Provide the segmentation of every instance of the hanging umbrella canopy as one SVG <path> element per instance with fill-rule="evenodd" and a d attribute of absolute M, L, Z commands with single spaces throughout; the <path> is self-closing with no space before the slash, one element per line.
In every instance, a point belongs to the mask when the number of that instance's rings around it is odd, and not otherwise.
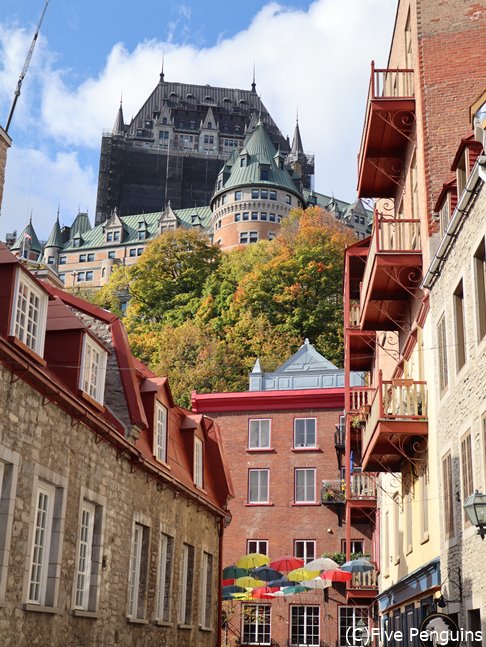
<path fill-rule="evenodd" d="M 238 586 L 244 587 L 245 589 L 252 588 L 260 587 L 265 585 L 265 581 L 255 578 L 251 576 L 244 576 L 235 580 L 235 584 Z"/>
<path fill-rule="evenodd" d="M 352 575 L 350 572 L 339 570 L 331 570 L 325 571 L 319 577 L 324 580 L 329 580 L 333 582 L 347 582 L 352 579 Z"/>
<path fill-rule="evenodd" d="M 272 594 L 278 591 L 278 587 L 263 586 L 256 588 L 252 591 L 252 597 L 256 599 L 268 599 L 274 596 Z"/>
<path fill-rule="evenodd" d="M 307 570 L 317 570 L 321 571 L 328 570 L 335 570 L 339 569 L 339 565 L 333 560 L 329 558 L 325 557 L 321 557 L 311 561 L 304 565 Z"/>
<path fill-rule="evenodd" d="M 282 577 L 282 573 L 266 566 L 261 566 L 263 567 L 256 568 L 251 571 L 251 576 L 264 581 L 268 582 Z"/>
<path fill-rule="evenodd" d="M 270 563 L 270 567 L 276 570 L 284 572 L 288 572 L 298 568 L 302 568 L 304 565 L 304 560 L 295 557 L 290 555 L 286 555 L 275 560 Z"/>
<path fill-rule="evenodd" d="M 236 563 L 236 566 L 249 570 L 257 568 L 268 564 L 270 560 L 268 556 L 258 553 L 249 553 L 240 558 Z"/>
<path fill-rule="evenodd" d="M 247 592 L 245 588 L 240 586 L 235 585 L 232 585 L 228 586 L 222 587 L 222 592 L 223 596 L 228 595 L 232 595 L 236 593 L 245 593 Z"/>
<path fill-rule="evenodd" d="M 238 567 L 234 564 L 231 565 L 224 568 L 222 576 L 223 580 L 230 579 L 236 579 L 248 575 L 248 569 Z"/>
<path fill-rule="evenodd" d="M 319 570 L 313 571 L 308 570 L 305 568 L 297 568 L 288 573 L 288 579 L 297 582 L 309 580 L 313 579 L 320 574 Z"/>
<path fill-rule="evenodd" d="M 350 573 L 363 573 L 372 571 L 374 568 L 373 564 L 368 560 L 363 558 L 359 558 L 354 560 L 349 561 L 342 565 L 341 570 L 346 571 Z"/>
<path fill-rule="evenodd" d="M 236 600 L 242 601 L 246 601 L 255 599 L 252 593 L 248 591 L 244 593 L 236 593 L 231 596 L 231 599 Z"/>
<path fill-rule="evenodd" d="M 331 587 L 332 583 L 330 580 L 324 580 L 319 577 L 317 577 L 311 580 L 303 581 L 299 583 L 307 589 L 319 589 L 323 590 Z"/>
<path fill-rule="evenodd" d="M 295 585 L 295 582 L 288 579 L 289 578 L 283 577 L 278 578 L 280 579 L 273 580 L 268 582 L 268 586 L 273 587 L 278 587 L 283 588 L 287 586 L 291 586 Z"/>
<path fill-rule="evenodd" d="M 293 595 L 300 593 L 307 592 L 308 589 L 301 585 L 297 585 L 287 587 L 283 589 L 282 590 L 284 596 Z"/>

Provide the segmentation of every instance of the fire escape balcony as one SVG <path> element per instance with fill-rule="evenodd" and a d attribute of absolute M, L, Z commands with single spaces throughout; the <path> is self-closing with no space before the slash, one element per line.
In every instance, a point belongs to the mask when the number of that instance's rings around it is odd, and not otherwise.
<path fill-rule="evenodd" d="M 371 73 L 365 119 L 358 161 L 358 197 L 363 198 L 372 198 L 393 197 L 399 184 L 405 155 L 408 144 L 412 137 L 415 119 L 414 75 L 412 69 L 376 69 L 372 61 Z"/>
<path fill-rule="evenodd" d="M 385 471 L 398 472 L 404 460 L 413 460 L 426 449 L 428 429 L 427 406 L 427 382 L 407 379 L 382 380 L 380 373 L 377 388 L 370 403 L 369 412 L 362 433 L 362 470 L 381 472 Z"/>
<path fill-rule="evenodd" d="M 422 258 L 419 219 L 399 219 L 374 212 L 374 227 L 360 291 L 360 329 L 365 330 L 398 330 L 408 310 L 409 303 L 422 278 Z"/>
<path fill-rule="evenodd" d="M 377 505 L 376 490 L 376 474 L 372 473 L 363 473 L 360 468 L 355 468 L 353 473 L 350 476 L 350 487 L 346 499 L 346 518 L 352 519 L 353 523 L 366 522 L 370 520 L 374 514 Z"/>
<path fill-rule="evenodd" d="M 375 331 L 363 331 L 360 327 L 360 303 L 356 299 L 350 302 L 349 311 L 348 324 L 346 328 L 346 351 L 349 357 L 350 365 L 350 369 L 354 371 L 368 371 L 371 366 L 374 354 L 375 340 Z"/>
<path fill-rule="evenodd" d="M 371 599 L 377 596 L 378 589 L 378 581 L 376 568 L 372 570 L 364 573 L 354 573 L 352 579 L 347 583 L 346 596 L 347 601 L 359 599 Z"/>
<path fill-rule="evenodd" d="M 345 448 L 345 423 L 343 419 L 337 424 L 335 426 L 334 438 L 334 442 L 335 448 L 337 453 L 343 452 Z"/>

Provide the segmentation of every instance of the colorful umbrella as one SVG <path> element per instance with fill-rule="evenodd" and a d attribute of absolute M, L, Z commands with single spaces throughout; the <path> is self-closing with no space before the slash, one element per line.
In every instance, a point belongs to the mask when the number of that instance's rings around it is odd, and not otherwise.
<path fill-rule="evenodd" d="M 276 587 L 283 588 L 287 586 L 292 586 L 296 583 L 293 581 L 289 580 L 285 577 L 281 577 L 281 578 L 274 580 L 268 582 L 268 586 L 272 587 Z"/>
<path fill-rule="evenodd" d="M 341 569 L 350 573 L 363 573 L 372 571 L 374 568 L 373 564 L 369 560 L 362 558 L 349 561 L 342 565 Z"/>
<path fill-rule="evenodd" d="M 236 593 L 245 593 L 247 592 L 245 588 L 240 586 L 235 585 L 232 585 L 228 586 L 222 587 L 222 592 L 223 596 L 228 595 L 232 595 Z"/>
<path fill-rule="evenodd" d="M 333 582 L 346 582 L 352 580 L 352 575 L 350 572 L 339 570 L 331 570 L 325 571 L 319 577 L 324 580 L 329 580 Z"/>
<path fill-rule="evenodd" d="M 261 566 L 263 567 L 256 568 L 251 571 L 251 576 L 266 582 L 281 578 L 282 577 L 282 573 L 266 566 Z"/>
<path fill-rule="evenodd" d="M 261 566 L 267 565 L 270 560 L 268 556 L 258 553 L 249 553 L 240 558 L 236 563 L 238 567 L 250 570 L 251 569 L 255 569 Z"/>
<path fill-rule="evenodd" d="M 313 571 L 308 570 L 305 568 L 297 568 L 288 573 L 288 579 L 297 582 L 309 580 L 313 579 L 320 574 L 319 570 Z"/>
<path fill-rule="evenodd" d="M 324 580 L 319 577 L 317 577 L 311 580 L 303 581 L 302 580 L 301 585 L 308 589 L 321 589 L 321 590 L 329 588 L 332 584 L 332 582 L 328 580 Z"/>
<path fill-rule="evenodd" d="M 231 595 L 231 599 L 242 601 L 246 601 L 255 599 L 252 593 L 247 591 L 246 593 L 238 593 Z"/>
<path fill-rule="evenodd" d="M 252 591 L 252 597 L 256 599 L 267 599 L 273 597 L 272 594 L 278 591 L 278 587 L 263 586 L 257 588 Z"/>
<path fill-rule="evenodd" d="M 321 557 L 311 561 L 304 565 L 307 570 L 317 570 L 321 571 L 328 570 L 336 570 L 340 567 L 335 561 L 329 558 L 325 557 Z"/>
<path fill-rule="evenodd" d="M 290 555 L 286 555 L 275 560 L 270 563 L 270 567 L 278 571 L 287 572 L 304 566 L 304 560 L 295 557 Z"/>
<path fill-rule="evenodd" d="M 243 587 L 246 589 L 250 588 L 254 588 L 262 586 L 265 586 L 265 581 L 255 578 L 251 576 L 245 576 L 239 578 L 235 580 L 235 585 Z"/>
<path fill-rule="evenodd" d="M 237 567 L 234 563 L 233 565 L 228 566 L 223 569 L 222 580 L 230 579 L 234 579 L 248 575 L 248 570 L 244 568 Z"/>
<path fill-rule="evenodd" d="M 284 596 L 290 595 L 294 595 L 298 593 L 306 592 L 307 590 L 304 586 L 300 585 L 293 585 L 295 586 L 290 586 L 283 589 L 282 590 Z"/>

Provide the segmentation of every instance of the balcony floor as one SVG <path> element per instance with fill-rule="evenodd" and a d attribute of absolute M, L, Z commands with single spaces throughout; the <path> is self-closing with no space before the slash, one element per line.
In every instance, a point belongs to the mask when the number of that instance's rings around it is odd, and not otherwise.
<path fill-rule="evenodd" d="M 387 471 L 400 471 L 401 464 L 405 460 L 408 453 L 411 457 L 414 453 L 413 443 L 420 438 L 426 438 L 428 433 L 428 420 L 392 419 L 379 419 L 368 443 L 363 449 L 362 466 L 364 471 L 382 472 Z"/>

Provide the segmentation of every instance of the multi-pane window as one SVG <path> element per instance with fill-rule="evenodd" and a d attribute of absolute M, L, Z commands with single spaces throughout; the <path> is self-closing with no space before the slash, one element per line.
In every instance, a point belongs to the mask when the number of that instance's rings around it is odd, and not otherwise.
<path fill-rule="evenodd" d="M 12 319 L 12 334 L 27 346 L 39 355 L 42 355 L 44 347 L 48 296 L 32 282 L 22 275 L 19 267 L 15 300 L 15 313 Z"/>
<path fill-rule="evenodd" d="M 158 402 L 155 403 L 155 421 L 154 444 L 154 455 L 159 461 L 166 462 L 167 460 L 167 408 Z"/>
<path fill-rule="evenodd" d="M 294 420 L 294 447 L 299 448 L 316 447 L 316 418 L 300 418 Z"/>
<path fill-rule="evenodd" d="M 361 640 L 358 624 L 361 620 L 367 628 L 368 624 L 367 608 L 355 606 L 341 606 L 339 609 L 339 639 L 338 643 L 340 647 L 354 645 L 357 647 L 366 644 L 367 635 L 365 631 Z"/>
<path fill-rule="evenodd" d="M 158 585 L 157 608 L 157 620 L 164 622 L 170 622 L 170 606 L 171 596 L 173 563 L 174 545 L 174 538 L 164 533 L 160 533 L 159 552 L 160 561 L 159 562 Z"/>
<path fill-rule="evenodd" d="M 270 448 L 270 419 L 251 419 L 249 422 L 249 440 L 248 445 L 249 449 L 266 449 Z"/>
<path fill-rule="evenodd" d="M 454 312 L 455 332 L 456 337 L 455 341 L 456 353 L 456 363 L 457 371 L 459 371 L 465 363 L 466 359 L 465 327 L 464 322 L 464 295 L 463 282 L 461 280 L 454 292 L 453 299 Z"/>
<path fill-rule="evenodd" d="M 48 594 L 48 573 L 50 565 L 54 562 L 55 547 L 51 546 L 53 537 L 53 524 L 56 488 L 51 484 L 39 482 L 36 490 L 34 528 L 29 573 L 28 602 L 46 606 L 53 606 L 53 601 Z"/>
<path fill-rule="evenodd" d="M 446 324 L 445 319 L 445 315 L 442 315 L 437 325 L 437 338 L 438 350 L 439 372 L 439 386 L 441 394 L 447 387 L 448 385 L 448 374 L 447 351 Z"/>
<path fill-rule="evenodd" d="M 446 537 L 450 537 L 453 536 L 455 531 L 454 524 L 453 504 L 454 498 L 453 484 L 452 467 L 452 457 L 449 452 L 442 460 L 443 495 L 444 497 L 444 518 Z"/>
<path fill-rule="evenodd" d="M 182 553 L 181 576 L 180 598 L 179 605 L 179 623 L 185 625 L 192 625 L 192 619 L 193 588 L 194 568 L 194 546 L 187 544 L 183 544 Z"/>
<path fill-rule="evenodd" d="M 204 551 L 202 555 L 201 576 L 200 601 L 200 625 L 205 628 L 211 628 L 211 623 L 213 571 L 213 556 L 210 554 Z"/>
<path fill-rule="evenodd" d="M 421 481 L 421 532 L 423 540 L 427 536 L 429 528 L 428 523 L 428 483 L 429 475 L 427 466 L 425 466 L 423 470 Z"/>
<path fill-rule="evenodd" d="M 240 190 L 236 190 L 234 196 L 235 201 L 238 201 L 242 199 L 242 191 Z"/>
<path fill-rule="evenodd" d="M 318 646 L 320 637 L 319 624 L 320 611 L 319 606 L 301 605 L 303 606 L 291 606 L 290 611 L 290 646 Z"/>
<path fill-rule="evenodd" d="M 315 468 L 297 468 L 295 471 L 295 503 L 314 503 L 316 499 L 316 472 Z"/>
<path fill-rule="evenodd" d="M 97 605 L 97 596 L 99 584 L 99 571 L 101 560 L 103 507 L 85 499 L 81 505 L 81 512 L 78 535 L 78 540 L 74 598 L 74 608 L 86 611 L 96 611 Z"/>
<path fill-rule="evenodd" d="M 149 534 L 149 527 L 136 522 L 133 527 L 132 544 L 131 548 L 129 572 L 129 593 L 128 616 L 132 618 L 144 618 L 145 614 L 146 591 L 147 587 L 148 571 L 148 556 Z"/>
<path fill-rule="evenodd" d="M 4 599 L 6 587 L 7 573 L 10 551 L 10 543 L 13 521 L 13 510 L 16 492 L 15 493 L 18 465 L 18 456 L 11 452 L 7 455 L 9 462 L 2 460 L 4 456 L 5 448 L 0 447 L 0 453 L 2 456 L 0 459 L 0 602 Z M 11 460 L 16 460 L 14 465 Z"/>
<path fill-rule="evenodd" d="M 485 239 L 483 239 L 474 256 L 474 279 L 476 298 L 476 311 L 478 340 L 481 340 L 486 334 L 486 250 Z"/>
<path fill-rule="evenodd" d="M 248 539 L 247 542 L 247 553 L 257 553 L 266 555 L 270 555 L 269 554 L 268 540 Z"/>
<path fill-rule="evenodd" d="M 361 540 L 351 540 L 350 545 L 350 551 L 351 555 L 356 554 L 364 554 L 364 541 L 360 539 Z M 346 554 L 346 550 L 347 546 L 346 540 L 342 540 L 341 544 L 343 553 Z"/>
<path fill-rule="evenodd" d="M 88 334 L 84 334 L 84 342 L 81 371 L 80 374 L 80 384 L 82 391 L 86 393 L 95 400 L 103 405 L 107 354 Z"/>
<path fill-rule="evenodd" d="M 294 540 L 294 556 L 304 560 L 304 563 L 307 563 L 315 559 L 316 551 L 316 544 L 315 540 Z"/>
<path fill-rule="evenodd" d="M 469 496 L 473 493 L 473 476 L 472 453 L 472 448 L 471 433 L 469 432 L 463 436 L 461 440 L 461 466 L 462 490 L 463 504 Z M 469 518 L 465 512 L 464 514 L 464 519 L 466 524 L 470 524 Z"/>
<path fill-rule="evenodd" d="M 249 469 L 248 503 L 269 503 L 269 469 Z"/>
<path fill-rule="evenodd" d="M 194 435 L 194 447 L 193 470 L 194 484 L 199 488 L 203 488 L 203 444 L 202 440 L 198 437 Z"/>
<path fill-rule="evenodd" d="M 271 609 L 270 605 L 245 604 L 243 607 L 242 620 L 243 626 L 242 631 L 243 637 L 242 644 L 253 645 L 270 645 L 271 640 L 270 636 L 271 618 Z"/>
<path fill-rule="evenodd" d="M 67 257 L 65 256 L 60 256 L 59 258 L 59 262 L 60 266 L 62 264 L 66 264 L 67 262 Z"/>

